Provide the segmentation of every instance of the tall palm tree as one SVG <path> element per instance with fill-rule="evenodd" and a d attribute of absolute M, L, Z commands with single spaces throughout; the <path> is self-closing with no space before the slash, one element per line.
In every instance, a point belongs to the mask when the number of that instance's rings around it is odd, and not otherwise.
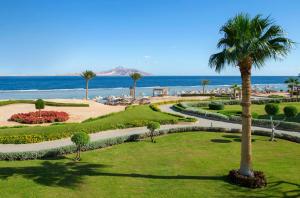
<path fill-rule="evenodd" d="M 203 95 L 205 92 L 205 87 L 211 82 L 208 80 L 202 80 L 201 83 L 203 91 Z"/>
<path fill-rule="evenodd" d="M 86 83 L 86 101 L 88 98 L 88 88 L 89 80 L 90 80 L 96 77 L 96 75 L 93 71 L 87 70 L 81 73 L 81 77 L 85 79 Z"/>
<path fill-rule="evenodd" d="M 290 97 L 293 97 L 294 93 L 294 87 L 300 84 L 299 80 L 296 78 L 292 78 L 292 77 L 288 79 L 284 82 L 287 84 L 288 84 L 288 86 L 290 89 Z"/>
<path fill-rule="evenodd" d="M 142 75 L 139 73 L 135 72 L 131 74 L 130 73 L 130 77 L 131 77 L 133 81 L 134 95 L 134 100 L 136 97 L 136 85 L 138 80 L 142 78 Z"/>
<path fill-rule="evenodd" d="M 234 94 L 233 92 L 234 98 L 236 98 L 236 92 L 239 91 L 240 91 L 240 87 L 236 84 L 234 84 L 229 88 L 233 89 Z"/>
<path fill-rule="evenodd" d="M 269 17 L 263 18 L 260 14 L 252 18 L 247 14 L 242 13 L 229 20 L 220 30 L 224 37 L 220 39 L 217 45 L 221 52 L 211 55 L 209 62 L 210 67 L 214 68 L 218 73 L 228 65 L 237 66 L 240 71 L 242 80 L 242 99 L 241 103 L 242 109 L 242 131 L 241 154 L 240 168 L 239 170 L 240 174 L 247 176 L 253 176 L 252 167 L 252 156 L 251 133 L 251 71 L 252 67 L 261 68 L 267 59 L 273 59 L 277 60 L 278 58 L 286 56 L 292 47 L 293 42 L 289 39 L 285 37 L 285 34 L 282 28 L 274 23 Z"/>

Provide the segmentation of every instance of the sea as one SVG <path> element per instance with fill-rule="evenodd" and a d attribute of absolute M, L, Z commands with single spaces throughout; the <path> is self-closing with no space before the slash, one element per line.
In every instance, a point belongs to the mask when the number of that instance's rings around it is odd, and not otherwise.
<path fill-rule="evenodd" d="M 85 95 L 85 81 L 79 76 L 4 76 L 0 78 L 0 99 L 34 99 L 38 98 L 49 99 L 53 98 L 70 99 L 82 99 Z M 189 91 L 202 89 L 200 84 L 201 80 L 209 80 L 210 82 L 206 89 L 223 88 L 229 87 L 233 84 L 241 84 L 241 80 L 240 76 L 145 76 L 137 82 L 137 95 L 142 96 L 151 96 L 153 88 L 158 87 L 168 87 L 170 95 L 175 95 L 180 91 Z M 93 79 L 89 82 L 89 97 L 94 98 L 99 96 L 104 97 L 115 95 L 113 96 L 129 95 L 129 87 L 132 86 L 132 80 L 126 76 L 100 76 Z M 283 82 L 290 77 L 288 76 L 252 76 L 252 82 L 253 86 L 260 89 L 268 88 L 276 90 L 287 90 L 287 86 Z"/>

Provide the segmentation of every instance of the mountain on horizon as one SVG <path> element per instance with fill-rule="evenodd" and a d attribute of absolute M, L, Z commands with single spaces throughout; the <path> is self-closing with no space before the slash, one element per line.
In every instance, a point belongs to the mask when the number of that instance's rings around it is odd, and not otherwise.
<path fill-rule="evenodd" d="M 105 71 L 95 72 L 97 76 L 128 76 L 132 73 L 136 73 L 135 72 L 139 73 L 144 76 L 151 76 L 152 74 L 146 72 L 131 68 L 126 68 L 122 66 L 118 66 L 118 67 L 108 70 Z M 72 73 L 74 74 L 69 74 L 59 75 L 62 76 L 78 76 L 81 74 L 79 73 Z"/>
<path fill-rule="evenodd" d="M 127 76 L 131 74 L 136 72 L 139 73 L 144 76 L 150 76 L 151 74 L 146 72 L 131 68 L 127 68 L 120 66 L 115 68 L 114 68 L 110 70 L 100 72 L 96 72 L 97 75 L 100 76 Z"/>

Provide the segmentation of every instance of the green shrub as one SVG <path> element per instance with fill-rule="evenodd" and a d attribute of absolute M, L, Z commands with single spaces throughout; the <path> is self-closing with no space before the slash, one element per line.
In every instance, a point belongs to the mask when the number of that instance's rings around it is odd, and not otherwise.
<path fill-rule="evenodd" d="M 71 138 L 71 141 L 76 144 L 77 150 L 77 154 L 75 158 L 75 160 L 80 160 L 80 154 L 82 147 L 88 144 L 90 140 L 90 138 L 88 134 L 84 132 L 76 132 L 76 134 L 75 132 Z"/>
<path fill-rule="evenodd" d="M 150 104 L 149 107 L 154 111 L 161 112 L 160 108 L 155 104 Z"/>
<path fill-rule="evenodd" d="M 41 99 L 37 99 L 39 100 L 36 100 L 35 104 L 35 108 L 39 110 L 40 110 L 45 108 L 45 102 Z"/>
<path fill-rule="evenodd" d="M 224 104 L 222 103 L 217 102 L 213 102 L 209 104 L 209 109 L 214 110 L 223 110 L 224 108 Z"/>
<path fill-rule="evenodd" d="M 298 112 L 298 109 L 294 106 L 286 106 L 285 108 L 284 106 L 283 112 L 284 110 L 284 115 L 289 118 L 297 116 Z"/>
<path fill-rule="evenodd" d="M 265 105 L 265 110 L 268 115 L 273 116 L 277 114 L 278 114 L 279 110 L 279 106 L 278 105 L 273 103 L 270 103 Z"/>
<path fill-rule="evenodd" d="M 155 142 L 154 139 L 154 134 L 155 130 L 156 130 L 160 128 L 160 124 L 157 122 L 151 122 L 153 121 L 149 122 L 147 125 L 147 129 L 151 132 L 149 134 L 151 135 L 149 135 L 151 139 L 151 142 Z"/>
<path fill-rule="evenodd" d="M 40 159 L 44 159 L 51 158 L 73 153 L 77 151 L 76 145 L 69 145 L 71 146 L 66 146 L 58 148 L 44 150 L 38 151 L 20 152 L 0 153 L 0 160 L 25 160 Z M 86 145 L 82 147 L 82 151 L 93 150 L 103 148 L 110 146 L 119 144 L 130 141 L 134 141 L 137 139 L 141 139 L 146 137 L 141 134 L 133 134 L 133 135 L 117 137 L 91 142 Z M 179 133 L 195 131 L 202 132 L 202 131 L 211 132 L 239 133 L 241 133 L 241 129 L 234 129 L 215 127 L 208 127 L 192 126 L 187 127 L 180 127 L 168 129 L 159 130 L 157 133 L 158 135 L 162 135 L 170 133 Z M 277 138 L 283 139 L 294 142 L 300 143 L 300 137 L 284 134 L 278 133 L 280 134 L 276 134 Z M 263 136 L 269 136 L 270 132 L 262 130 L 253 130 L 253 134 Z"/>

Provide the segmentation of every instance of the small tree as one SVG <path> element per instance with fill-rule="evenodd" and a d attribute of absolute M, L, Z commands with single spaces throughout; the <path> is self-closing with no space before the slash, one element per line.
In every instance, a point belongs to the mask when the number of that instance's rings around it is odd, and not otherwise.
<path fill-rule="evenodd" d="M 131 79 L 132 77 L 133 82 L 134 96 L 134 101 L 136 98 L 136 87 L 137 81 L 143 77 L 140 73 L 135 72 L 135 73 L 130 74 Z"/>
<path fill-rule="evenodd" d="M 236 99 L 236 92 L 238 91 L 239 87 L 237 84 L 233 84 L 231 87 L 232 90 L 233 88 L 233 91 L 234 99 Z"/>
<path fill-rule="evenodd" d="M 147 125 L 147 129 L 151 132 L 149 133 L 151 140 L 151 142 L 155 143 L 154 139 L 154 135 L 155 131 L 156 130 L 160 128 L 160 124 L 157 122 L 149 122 Z"/>
<path fill-rule="evenodd" d="M 206 86 L 211 82 L 208 80 L 202 80 L 201 83 L 202 87 L 203 91 L 202 89 L 204 95 L 205 91 Z"/>
<path fill-rule="evenodd" d="M 81 77 L 84 78 L 84 79 L 86 83 L 86 95 L 85 99 L 88 100 L 88 93 L 89 81 L 94 78 L 96 77 L 96 75 L 93 71 L 87 70 L 81 73 Z"/>
<path fill-rule="evenodd" d="M 38 99 L 38 101 L 37 99 L 35 103 L 35 107 L 38 111 L 39 109 L 39 115 L 41 118 L 41 110 L 45 108 L 45 103 L 42 99 Z"/>
<path fill-rule="evenodd" d="M 82 147 L 88 144 L 90 140 L 90 138 L 88 134 L 84 132 L 77 132 L 76 134 L 75 132 L 71 138 L 71 140 L 75 145 L 76 143 L 77 149 L 77 154 L 75 158 L 75 161 L 79 161 L 80 159 L 80 154 Z"/>
<path fill-rule="evenodd" d="M 288 79 L 283 83 L 289 84 L 288 85 L 289 90 L 290 88 L 290 97 L 293 97 L 294 93 L 294 87 L 300 84 L 299 80 L 296 78 L 290 78 Z"/>
<path fill-rule="evenodd" d="M 275 137 L 275 127 L 278 127 L 276 126 L 275 126 L 273 120 L 273 116 L 277 115 L 279 111 L 279 106 L 276 104 L 270 103 L 265 105 L 265 109 L 266 113 L 270 116 L 271 126 L 272 131 L 270 141 L 273 141 Z"/>

